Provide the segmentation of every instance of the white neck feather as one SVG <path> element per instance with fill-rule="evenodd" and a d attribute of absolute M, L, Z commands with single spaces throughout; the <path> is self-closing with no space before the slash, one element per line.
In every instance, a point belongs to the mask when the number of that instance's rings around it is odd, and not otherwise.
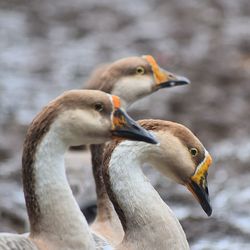
<path fill-rule="evenodd" d="M 59 243 L 64 247 L 60 249 L 94 249 L 94 242 L 89 229 L 85 218 L 80 210 L 79 206 L 74 198 L 66 177 L 64 163 L 64 154 L 67 148 L 67 146 L 60 139 L 57 133 L 53 129 L 53 124 L 52 127 L 42 140 L 37 149 L 35 157 L 36 157 L 34 166 L 35 170 L 35 191 L 40 208 L 41 214 L 41 235 L 52 242 Z"/>
<path fill-rule="evenodd" d="M 118 81 L 116 83 L 112 91 L 112 95 L 117 95 L 121 98 L 123 107 L 126 108 L 131 104 L 145 96 L 146 96 L 152 93 L 152 87 L 154 84 L 154 80 L 153 78 L 146 75 L 144 76 L 140 76 L 136 77 L 132 76 L 123 77 Z"/>
<path fill-rule="evenodd" d="M 168 206 L 163 201 L 159 195 L 144 175 L 140 167 L 143 161 L 143 157 L 157 150 L 157 146 L 139 142 L 124 141 L 113 151 L 109 166 L 109 171 L 111 186 L 111 188 L 114 193 L 118 203 L 124 214 L 126 219 L 126 225 L 127 229 L 125 235 L 123 243 L 121 244 L 127 247 L 136 246 L 138 247 L 133 249 L 166 249 L 170 246 L 174 246 L 170 249 L 189 249 L 184 232 L 179 222 Z"/>

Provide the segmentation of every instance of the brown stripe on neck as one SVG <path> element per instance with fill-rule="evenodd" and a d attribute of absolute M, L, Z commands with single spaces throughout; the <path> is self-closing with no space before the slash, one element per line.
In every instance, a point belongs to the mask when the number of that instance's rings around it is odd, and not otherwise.
<path fill-rule="evenodd" d="M 109 172 L 109 166 L 112 154 L 114 150 L 123 140 L 124 139 L 115 139 L 107 144 L 104 149 L 103 156 L 103 178 L 105 183 L 106 189 L 107 192 L 116 212 L 117 213 L 122 225 L 124 232 L 126 232 L 127 228 L 127 224 L 126 217 L 124 212 L 120 206 L 117 200 L 116 196 L 111 187 L 111 184 Z"/>
<path fill-rule="evenodd" d="M 96 187 L 97 201 L 97 205 L 98 219 L 103 220 L 103 221 L 110 220 L 112 215 L 110 212 L 109 199 L 106 189 L 103 177 L 102 168 L 103 170 L 103 157 L 104 145 L 106 144 L 92 144 L 94 145 L 90 145 L 91 154 L 92 168 L 94 178 Z"/>
<path fill-rule="evenodd" d="M 22 175 L 24 191 L 25 200 L 31 228 L 31 233 L 35 233 L 40 231 L 39 228 L 40 223 L 39 222 L 41 218 L 41 213 L 38 199 L 35 190 L 36 181 L 34 165 L 35 163 L 35 156 L 37 148 L 40 143 L 45 135 L 49 130 L 50 126 L 53 122 L 58 114 L 58 109 L 55 110 L 55 106 L 50 105 L 45 107 L 41 113 L 35 118 L 28 129 L 24 143 L 23 147 L 22 164 Z"/>
<path fill-rule="evenodd" d="M 97 198 L 103 198 L 103 194 L 107 192 L 106 191 L 103 178 L 102 175 L 102 164 L 104 144 L 92 144 L 94 145 L 90 145 L 91 156 L 92 166 L 93 173 L 96 185 L 96 188 Z"/>

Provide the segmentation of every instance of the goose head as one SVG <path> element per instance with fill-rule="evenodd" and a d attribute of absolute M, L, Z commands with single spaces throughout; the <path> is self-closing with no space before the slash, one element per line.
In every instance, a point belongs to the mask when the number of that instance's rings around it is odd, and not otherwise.
<path fill-rule="evenodd" d="M 138 123 L 145 128 L 153 132 L 160 144 L 152 146 L 144 160 L 154 166 L 164 175 L 170 178 L 176 182 L 185 186 L 192 193 L 208 216 L 213 212 L 210 203 L 207 182 L 207 177 L 208 169 L 212 162 L 211 156 L 196 136 L 188 129 L 182 125 L 173 122 L 157 120 L 143 120 Z"/>
<path fill-rule="evenodd" d="M 138 57 L 129 57 L 121 59 L 109 65 L 106 65 L 94 72 L 87 85 L 87 88 L 92 89 L 98 89 L 111 94 L 117 95 L 121 98 L 123 106 L 127 106 L 139 99 L 152 93 L 162 88 L 166 88 L 180 85 L 184 85 L 190 83 L 190 82 L 187 78 L 174 74 L 163 69 L 159 66 L 153 57 L 149 55 Z"/>
<path fill-rule="evenodd" d="M 147 131 L 141 127 L 121 109 L 121 105 L 119 97 L 107 94 L 101 91 L 95 90 L 70 90 L 72 91 L 67 91 L 48 104 L 38 116 L 36 117 L 29 130 L 32 131 L 35 126 L 39 130 L 41 134 L 46 132 L 45 130 L 53 131 L 53 134 L 61 140 L 67 147 L 93 143 L 102 143 L 113 138 L 118 137 L 126 138 L 132 140 L 145 141 L 149 143 L 157 143 L 152 135 Z"/>

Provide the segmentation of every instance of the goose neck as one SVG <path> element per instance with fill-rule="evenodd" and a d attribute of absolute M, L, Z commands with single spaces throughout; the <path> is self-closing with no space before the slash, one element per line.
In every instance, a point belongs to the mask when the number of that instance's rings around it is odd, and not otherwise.
<path fill-rule="evenodd" d="M 107 190 L 121 221 L 125 233 L 124 242 L 131 242 L 136 239 L 141 238 L 143 243 L 143 239 L 145 239 L 145 244 L 152 243 L 151 247 L 153 248 L 154 244 L 162 243 L 161 247 L 165 247 L 170 243 L 168 242 L 176 241 L 176 234 L 182 237 L 185 242 L 175 243 L 180 245 L 185 248 L 175 248 L 178 249 L 188 249 L 185 235 L 179 222 L 170 209 L 164 202 L 145 176 L 141 170 L 141 166 L 144 161 L 144 156 L 153 151 L 153 146 L 142 143 L 125 141 L 119 144 L 113 151 L 105 177 L 105 182 Z"/>
<path fill-rule="evenodd" d="M 34 127 L 32 131 L 29 131 L 24 145 L 23 160 L 23 181 L 26 204 L 30 222 L 31 230 L 31 236 L 34 237 L 44 235 L 46 239 L 54 242 L 58 240 L 64 243 L 71 244 L 75 247 L 77 246 L 82 249 L 87 249 L 92 246 L 92 237 L 89 231 L 87 223 L 85 218 L 82 214 L 78 205 L 73 195 L 66 176 L 64 162 L 64 154 L 67 149 L 67 146 L 64 141 L 60 139 L 60 134 L 51 124 L 50 129 L 45 129 L 46 133 L 40 133 Z"/>

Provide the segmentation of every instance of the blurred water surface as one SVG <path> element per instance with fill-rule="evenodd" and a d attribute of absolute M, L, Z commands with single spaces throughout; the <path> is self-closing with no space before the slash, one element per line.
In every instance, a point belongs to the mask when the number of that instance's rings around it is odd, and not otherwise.
<path fill-rule="evenodd" d="M 249 111 L 250 89 L 250 0 L 201 1 L 197 0 L 148 0 L 114 1 L 81 0 L 8 1 L 0 0 L 0 166 L 0 231 L 23 232 L 27 221 L 20 179 L 20 162 L 22 143 L 26 128 L 36 113 L 50 100 L 65 90 L 83 86 L 91 71 L 99 64 L 133 55 L 152 54 L 163 68 L 186 76 L 192 80 L 192 85 L 158 92 L 153 95 L 138 102 L 129 111 L 134 118 L 158 118 L 172 120 L 182 123 L 195 132 L 211 153 L 214 159 L 213 165 L 209 171 L 209 188 L 214 211 L 212 217 L 208 218 L 185 189 L 167 181 L 154 172 L 147 169 L 148 174 L 160 193 L 180 219 L 187 235 L 192 249 L 199 250 L 250 249 L 250 116 Z M 95 199 L 90 167 L 86 167 L 83 171 L 79 163 L 82 159 L 90 166 L 88 153 L 80 156 L 75 152 L 74 161 L 70 157 L 67 162 L 72 188 L 82 208 L 90 205 Z"/>

